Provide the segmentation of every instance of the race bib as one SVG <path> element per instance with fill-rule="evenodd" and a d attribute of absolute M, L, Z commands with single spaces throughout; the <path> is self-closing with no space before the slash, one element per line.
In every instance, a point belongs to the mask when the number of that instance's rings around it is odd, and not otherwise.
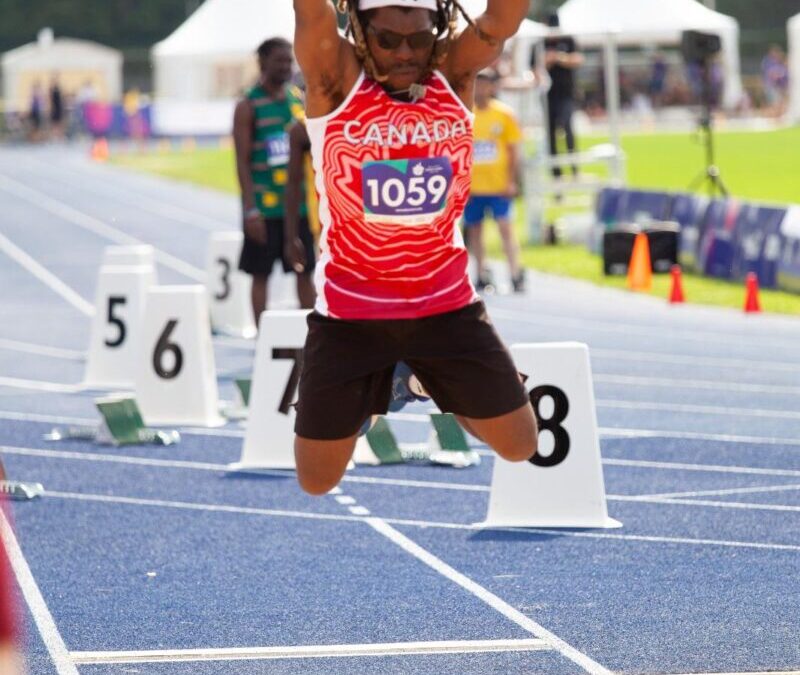
<path fill-rule="evenodd" d="M 284 131 L 279 133 L 268 136 L 265 142 L 267 153 L 269 167 L 286 166 L 289 162 L 289 135 Z"/>
<path fill-rule="evenodd" d="M 474 163 L 479 164 L 495 163 L 498 159 L 498 147 L 496 142 L 492 141 L 474 141 Z"/>
<path fill-rule="evenodd" d="M 385 160 L 365 163 L 362 168 L 362 188 L 365 216 L 368 222 L 381 222 L 413 226 L 430 224 L 433 218 L 444 210 L 452 182 L 453 170 L 449 159 L 441 157 L 407 160 Z"/>

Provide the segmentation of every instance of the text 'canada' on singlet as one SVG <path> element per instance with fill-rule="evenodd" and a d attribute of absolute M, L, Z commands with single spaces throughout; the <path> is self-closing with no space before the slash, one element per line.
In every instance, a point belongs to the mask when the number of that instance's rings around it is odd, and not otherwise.
<path fill-rule="evenodd" d="M 457 224 L 469 195 L 473 150 L 472 115 L 438 71 L 426 79 L 424 96 L 414 103 L 392 99 L 378 83 L 362 74 L 342 106 L 327 116 L 307 120 L 320 204 L 320 259 L 316 269 L 317 312 L 343 319 L 397 319 L 418 318 L 460 309 L 478 299 L 467 274 L 468 256 Z"/>

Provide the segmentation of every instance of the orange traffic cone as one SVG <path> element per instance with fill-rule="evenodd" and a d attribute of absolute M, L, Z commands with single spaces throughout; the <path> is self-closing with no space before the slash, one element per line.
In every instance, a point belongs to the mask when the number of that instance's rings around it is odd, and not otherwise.
<path fill-rule="evenodd" d="M 759 291 L 758 276 L 753 272 L 749 272 L 746 277 L 746 298 L 744 308 L 745 313 L 756 313 L 761 312 L 761 308 L 759 298 Z"/>
<path fill-rule="evenodd" d="M 676 264 L 671 267 L 672 286 L 669 301 L 671 304 L 685 303 L 685 297 L 682 286 L 682 273 L 680 265 Z"/>
<path fill-rule="evenodd" d="M 630 289 L 634 291 L 650 291 L 652 284 L 652 273 L 649 244 L 647 237 L 643 232 L 636 235 L 628 269 L 627 284 Z"/>
<path fill-rule="evenodd" d="M 94 161 L 103 162 L 107 161 L 109 157 L 109 148 L 107 138 L 101 137 L 96 139 L 92 145 L 91 152 L 91 157 Z"/>

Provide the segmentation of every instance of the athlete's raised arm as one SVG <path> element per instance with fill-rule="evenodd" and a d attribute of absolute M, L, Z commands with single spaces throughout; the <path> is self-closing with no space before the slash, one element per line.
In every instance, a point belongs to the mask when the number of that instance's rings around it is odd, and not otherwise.
<path fill-rule="evenodd" d="M 306 84 L 306 108 L 309 117 L 317 117 L 330 113 L 340 104 L 357 78 L 360 69 L 351 44 L 339 33 L 336 10 L 331 0 L 294 0 L 295 22 L 295 54 Z"/>
<path fill-rule="evenodd" d="M 483 14 L 473 18 L 473 25 L 468 26 L 452 43 L 442 69 L 451 84 L 463 99 L 465 94 L 471 97 L 470 92 L 477 72 L 493 63 L 500 56 L 505 41 L 515 35 L 529 10 L 530 0 L 488 0 L 487 8 Z"/>

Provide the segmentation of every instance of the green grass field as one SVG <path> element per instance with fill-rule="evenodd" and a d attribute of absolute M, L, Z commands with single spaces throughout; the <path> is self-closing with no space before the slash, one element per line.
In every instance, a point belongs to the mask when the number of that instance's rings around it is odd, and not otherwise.
<path fill-rule="evenodd" d="M 800 128 L 773 131 L 716 133 L 717 162 L 721 168 L 723 179 L 732 195 L 751 201 L 773 203 L 800 203 Z M 623 137 L 623 148 L 626 154 L 628 182 L 631 187 L 684 191 L 704 165 L 704 149 L 695 133 L 677 134 L 637 134 Z M 201 148 L 134 154 L 118 154 L 112 158 L 116 164 L 233 193 L 237 191 L 232 150 L 226 148 L 208 149 Z M 545 272 L 583 279 L 599 285 L 625 287 L 625 279 L 604 277 L 600 259 L 581 246 L 565 244 L 550 246 L 525 244 L 527 230 L 523 208 L 518 210 L 518 230 L 523 242 L 523 259 L 526 266 Z M 744 289 L 741 283 L 731 283 L 685 274 L 684 287 L 688 302 L 742 308 L 744 301 Z M 766 311 L 800 315 L 800 295 L 771 291 L 761 291 L 762 305 Z M 654 277 L 652 295 L 666 298 L 669 293 L 670 275 Z M 486 228 L 488 249 L 495 258 L 501 255 L 499 239 L 490 225 Z M 583 147 L 605 140 L 601 138 L 588 138 L 581 141 Z"/>

